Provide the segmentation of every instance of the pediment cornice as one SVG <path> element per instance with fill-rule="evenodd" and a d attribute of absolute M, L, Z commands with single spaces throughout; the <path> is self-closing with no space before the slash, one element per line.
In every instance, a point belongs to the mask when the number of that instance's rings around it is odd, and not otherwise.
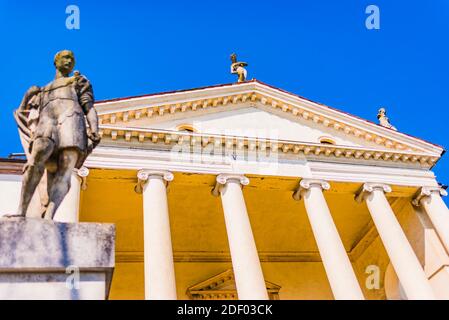
<path fill-rule="evenodd" d="M 234 107 L 239 104 L 249 103 L 255 107 L 260 106 L 265 110 L 271 111 L 281 115 L 284 114 L 290 118 L 296 118 L 300 121 L 308 121 L 321 126 L 376 144 L 383 149 L 398 151 L 425 153 L 432 158 L 441 156 L 444 150 L 443 148 L 414 137 L 386 128 L 371 122 L 315 102 L 271 86 L 262 83 L 256 80 L 247 82 L 182 91 L 178 91 L 145 96 L 96 102 L 102 128 L 113 126 L 126 127 L 130 122 L 144 118 L 157 118 L 161 120 L 177 114 L 193 111 L 208 110 L 213 112 L 213 109 L 221 110 Z"/>
<path fill-rule="evenodd" d="M 209 153 L 216 148 L 220 150 L 235 150 L 239 152 L 247 151 L 269 153 L 278 153 L 295 157 L 299 159 L 307 158 L 340 159 L 353 159 L 361 161 L 387 161 L 414 164 L 424 168 L 431 168 L 438 160 L 439 156 L 430 156 L 425 152 L 406 150 L 398 150 L 383 148 L 375 149 L 362 147 L 329 145 L 325 144 L 283 140 L 269 139 L 201 133 L 180 132 L 169 130 L 162 130 L 102 125 L 100 129 L 100 135 L 108 141 L 121 141 L 134 147 L 137 142 L 141 148 L 153 148 L 173 150 L 173 146 L 179 146 L 179 150 L 187 150 L 183 146 L 189 146 L 188 150 L 194 152 L 204 152 Z"/>
<path fill-rule="evenodd" d="M 234 274 L 232 268 L 225 271 L 208 279 L 190 287 L 187 290 L 187 294 L 191 299 L 198 300 L 223 299 L 237 299 L 237 293 Z M 279 293 L 281 286 L 265 280 L 265 285 L 268 293 L 271 300 L 279 300 Z"/>

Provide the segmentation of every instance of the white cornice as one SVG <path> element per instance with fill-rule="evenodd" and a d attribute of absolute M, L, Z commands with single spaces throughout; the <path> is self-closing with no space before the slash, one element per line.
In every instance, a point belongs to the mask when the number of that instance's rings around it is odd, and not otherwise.
<path fill-rule="evenodd" d="M 257 103 L 276 111 L 281 111 L 295 117 L 321 125 L 377 144 L 388 149 L 420 151 L 439 158 L 443 152 L 443 148 L 414 137 L 391 130 L 362 119 L 331 108 L 256 81 L 250 82 L 168 93 L 110 101 L 98 102 L 96 105 L 102 125 L 116 125 L 125 126 L 127 122 L 146 117 L 165 117 L 179 112 L 204 110 L 219 107 L 233 106 L 247 102 Z"/>
<path fill-rule="evenodd" d="M 107 114 L 111 114 L 119 112 L 123 112 L 136 110 L 136 108 L 144 108 L 159 106 L 168 104 L 171 105 L 179 103 L 184 103 L 197 100 L 220 98 L 235 94 L 241 94 L 254 92 L 255 88 L 254 82 L 249 82 L 236 85 L 226 85 L 199 89 L 157 94 L 106 101 L 100 101 L 95 103 L 95 107 L 100 115 Z"/>
<path fill-rule="evenodd" d="M 343 124 L 342 128 L 339 129 L 344 131 L 344 126 L 348 126 L 354 130 L 358 129 L 372 134 L 374 143 L 375 137 L 387 137 L 393 141 L 407 145 L 440 155 L 444 151 L 441 147 L 411 136 L 386 128 L 364 119 L 355 116 L 306 99 L 287 92 L 258 83 L 255 83 L 257 91 L 274 99 L 283 100 L 292 104 L 299 103 L 303 108 L 308 107 L 310 112 L 314 114 L 309 117 L 317 115 L 325 119 L 335 120 L 338 123 Z"/>
<path fill-rule="evenodd" d="M 367 161 L 359 162 L 354 160 L 350 163 L 333 163 L 326 161 L 299 159 L 295 160 L 272 159 L 268 158 L 257 161 L 250 161 L 243 159 L 234 159 L 229 156 L 214 156 L 206 154 L 191 154 L 186 158 L 173 154 L 167 150 L 145 149 L 134 149 L 126 147 L 109 146 L 98 146 L 87 159 L 85 165 L 90 168 L 133 170 L 137 171 L 143 168 L 156 168 L 173 172 L 181 172 L 195 174 L 217 175 L 224 173 L 241 173 L 250 177 L 259 176 L 265 176 L 284 177 L 297 179 L 301 178 L 316 179 L 338 182 L 363 183 L 367 181 L 391 184 L 397 186 L 409 186 L 413 187 L 428 186 L 437 186 L 438 184 L 432 171 L 419 168 L 392 167 L 394 163 L 385 166 L 373 165 Z"/>
<path fill-rule="evenodd" d="M 374 160 L 379 162 L 397 162 L 417 164 L 424 168 L 431 168 L 437 161 L 440 157 L 422 152 L 396 150 L 383 148 L 376 149 L 364 147 L 328 145 L 324 144 L 295 141 L 279 140 L 234 136 L 199 133 L 189 133 L 166 130 L 145 129 L 128 127 L 123 127 L 102 125 L 100 129 L 100 135 L 104 138 L 108 139 L 113 143 L 118 140 L 124 141 L 134 147 L 131 143 L 138 143 L 139 147 L 143 149 L 159 145 L 162 148 L 169 149 L 177 145 L 181 146 L 186 144 L 190 145 L 200 151 L 205 148 L 234 149 L 241 151 L 245 150 L 254 151 L 263 151 L 270 150 L 270 153 L 275 152 L 301 157 L 305 156 L 310 157 L 328 159 L 332 158 L 339 159 L 347 159 L 352 158 L 361 161 Z"/>

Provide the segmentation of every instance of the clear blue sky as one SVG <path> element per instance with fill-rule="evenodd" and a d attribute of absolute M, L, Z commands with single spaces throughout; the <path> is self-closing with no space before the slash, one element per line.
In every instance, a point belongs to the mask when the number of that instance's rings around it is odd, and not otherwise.
<path fill-rule="evenodd" d="M 0 135 L 0 156 L 22 151 L 11 112 L 19 105 L 23 94 L 30 85 L 45 85 L 55 76 L 52 61 L 54 53 L 64 48 L 74 50 L 77 60 L 77 68 L 92 80 L 97 100 L 103 99 L 233 82 L 235 78 L 229 74 L 229 53 L 236 52 L 239 58 L 249 63 L 249 78 L 253 78 L 373 121 L 380 106 L 386 106 L 391 120 L 398 130 L 449 147 L 449 0 L 398 1 L 329 0 L 217 1 L 15 1 L 0 0 L 0 29 L 1 39 L 0 62 Z M 81 18 L 80 30 L 68 30 L 65 25 L 66 16 L 65 9 L 68 4 L 75 4 L 80 8 Z M 375 3 L 380 9 L 380 30 L 367 30 L 365 26 L 365 7 Z M 449 184 L 449 153 L 437 164 L 435 171 L 440 182 Z"/>

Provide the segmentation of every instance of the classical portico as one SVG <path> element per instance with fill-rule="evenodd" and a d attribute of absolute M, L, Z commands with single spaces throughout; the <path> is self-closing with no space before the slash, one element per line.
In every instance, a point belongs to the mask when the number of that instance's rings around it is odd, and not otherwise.
<path fill-rule="evenodd" d="M 357 118 L 256 81 L 100 102 L 96 105 L 101 121 L 102 142 L 85 163 L 86 169 L 77 172 L 72 182 L 71 196 L 66 199 L 69 216 L 61 219 L 115 223 L 117 231 L 116 266 L 110 298 L 183 299 L 201 295 L 197 284 L 208 283 L 207 298 L 218 298 L 233 296 L 219 284 L 233 282 L 238 299 L 266 300 L 273 296 L 274 287 L 279 299 L 384 299 L 396 296 L 394 291 L 401 292 L 401 299 L 449 299 L 449 211 L 441 197 L 448 194 L 438 183 L 431 169 L 441 156 L 443 148 Z M 17 171 L 4 169 L 0 183 L 1 190 L 9 190 L 20 182 Z M 394 271 L 386 272 L 390 263 Z M 379 270 L 377 275 L 366 270 Z"/>

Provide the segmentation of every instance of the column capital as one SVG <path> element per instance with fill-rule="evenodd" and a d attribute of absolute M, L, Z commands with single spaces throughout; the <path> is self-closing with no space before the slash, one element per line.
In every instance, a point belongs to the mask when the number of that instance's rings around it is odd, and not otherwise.
<path fill-rule="evenodd" d="M 220 196 L 219 195 L 223 187 L 225 187 L 229 180 L 230 181 L 237 181 L 241 186 L 245 186 L 249 184 L 249 178 L 248 178 L 242 174 L 219 174 L 216 178 L 216 183 L 213 189 L 212 190 L 212 195 L 216 196 Z"/>
<path fill-rule="evenodd" d="M 430 197 L 432 193 L 439 194 L 437 195 L 443 196 L 447 196 L 448 192 L 443 188 L 439 186 L 422 186 L 417 192 L 413 198 L 412 203 L 415 206 L 420 206 L 420 204 L 421 200 L 425 198 Z"/>
<path fill-rule="evenodd" d="M 391 186 L 390 186 L 386 184 L 378 183 L 364 183 L 356 193 L 355 196 L 355 200 L 360 203 L 364 200 L 366 196 L 376 190 L 380 190 L 384 192 L 385 193 L 390 193 L 392 190 Z"/>
<path fill-rule="evenodd" d="M 298 201 L 302 199 L 302 194 L 305 190 L 309 190 L 311 187 L 316 186 L 320 188 L 322 190 L 328 190 L 330 189 L 330 185 L 327 181 L 323 180 L 315 179 L 302 179 L 299 184 L 297 188 L 292 195 L 293 199 Z"/>
<path fill-rule="evenodd" d="M 80 182 L 81 190 L 85 191 L 87 188 L 87 178 L 90 172 L 88 168 L 83 166 L 82 167 L 78 169 L 74 169 L 74 173 L 79 180 Z"/>
<path fill-rule="evenodd" d="M 154 178 L 159 179 L 161 179 L 165 181 L 165 182 L 167 186 L 169 182 L 173 181 L 174 177 L 173 173 L 169 171 L 162 170 L 142 169 L 137 172 L 137 175 L 138 181 L 135 187 L 135 192 L 141 194 L 143 191 L 145 185 L 149 180 Z"/>

